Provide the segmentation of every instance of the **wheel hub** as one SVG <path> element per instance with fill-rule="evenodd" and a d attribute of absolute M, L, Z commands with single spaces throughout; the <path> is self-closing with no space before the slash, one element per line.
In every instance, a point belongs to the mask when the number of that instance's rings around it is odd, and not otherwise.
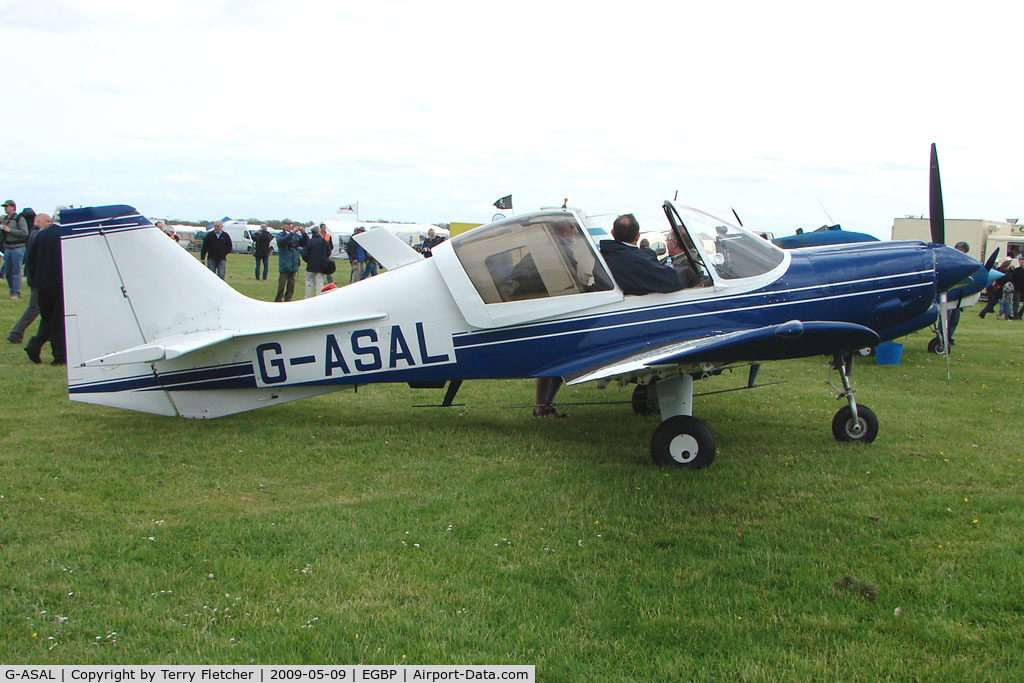
<path fill-rule="evenodd" d="M 691 463 L 696 458 L 699 452 L 699 446 L 697 440 L 688 434 L 681 434 L 674 437 L 669 444 L 669 453 L 673 460 L 681 464 Z"/>

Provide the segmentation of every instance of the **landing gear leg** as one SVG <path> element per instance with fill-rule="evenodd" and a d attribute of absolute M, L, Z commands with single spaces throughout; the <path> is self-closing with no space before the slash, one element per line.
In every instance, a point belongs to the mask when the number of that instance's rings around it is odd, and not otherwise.
<path fill-rule="evenodd" d="M 716 444 L 712 432 L 704 422 L 692 416 L 693 378 L 686 374 L 661 379 L 651 387 L 657 394 L 658 404 L 663 420 L 652 436 L 651 451 L 653 461 L 659 466 L 698 469 L 711 465 L 716 453 Z"/>
<path fill-rule="evenodd" d="M 840 409 L 835 415 L 832 422 L 832 431 L 836 440 L 842 442 L 849 442 L 870 443 L 876 438 L 878 431 L 878 422 L 877 418 L 871 409 L 864 405 L 857 405 L 849 378 L 852 368 L 854 355 L 835 354 L 830 369 L 839 373 L 842 389 L 831 384 L 831 370 L 829 383 L 838 393 L 837 399 L 847 399 L 847 405 Z"/>

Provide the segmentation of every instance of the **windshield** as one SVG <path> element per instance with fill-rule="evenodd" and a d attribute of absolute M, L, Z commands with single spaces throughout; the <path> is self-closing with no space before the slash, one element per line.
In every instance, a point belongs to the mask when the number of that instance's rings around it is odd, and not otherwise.
<path fill-rule="evenodd" d="M 671 221 L 674 216 L 682 225 L 703 254 L 705 263 L 711 266 L 719 277 L 728 280 L 759 276 L 773 269 L 784 260 L 784 252 L 766 239 L 755 235 L 733 224 L 693 208 L 679 207 L 665 203 Z"/>

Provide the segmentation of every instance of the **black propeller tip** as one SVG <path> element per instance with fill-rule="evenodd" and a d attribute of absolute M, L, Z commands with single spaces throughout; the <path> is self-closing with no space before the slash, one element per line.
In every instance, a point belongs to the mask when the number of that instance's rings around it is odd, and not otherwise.
<path fill-rule="evenodd" d="M 945 244 L 945 232 L 944 215 L 942 195 L 936 144 L 932 142 L 931 149 L 929 199 L 929 209 L 931 240 L 937 244 Z"/>

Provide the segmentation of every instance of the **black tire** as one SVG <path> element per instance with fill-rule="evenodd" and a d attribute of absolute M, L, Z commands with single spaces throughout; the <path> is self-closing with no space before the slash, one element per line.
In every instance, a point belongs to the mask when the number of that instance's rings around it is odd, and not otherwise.
<path fill-rule="evenodd" d="M 655 464 L 663 467 L 699 469 L 709 466 L 714 460 L 716 453 L 716 441 L 710 429 L 703 421 L 691 416 L 674 416 L 662 422 L 654 432 L 651 442 L 651 455 Z"/>
<path fill-rule="evenodd" d="M 852 410 L 848 404 L 835 413 L 832 423 L 833 435 L 837 441 L 844 442 L 871 443 L 877 437 L 879 426 L 878 420 L 872 410 L 863 405 L 857 405 L 857 421 L 852 420 Z"/>
<path fill-rule="evenodd" d="M 631 400 L 633 409 L 635 414 L 643 416 L 654 414 L 659 411 L 659 406 L 656 392 L 653 389 L 653 383 L 646 385 L 638 384 L 633 391 Z"/>
<path fill-rule="evenodd" d="M 945 347 L 942 341 L 939 337 L 935 337 L 929 341 L 927 349 L 929 353 L 934 353 L 941 356 L 945 354 Z"/>

